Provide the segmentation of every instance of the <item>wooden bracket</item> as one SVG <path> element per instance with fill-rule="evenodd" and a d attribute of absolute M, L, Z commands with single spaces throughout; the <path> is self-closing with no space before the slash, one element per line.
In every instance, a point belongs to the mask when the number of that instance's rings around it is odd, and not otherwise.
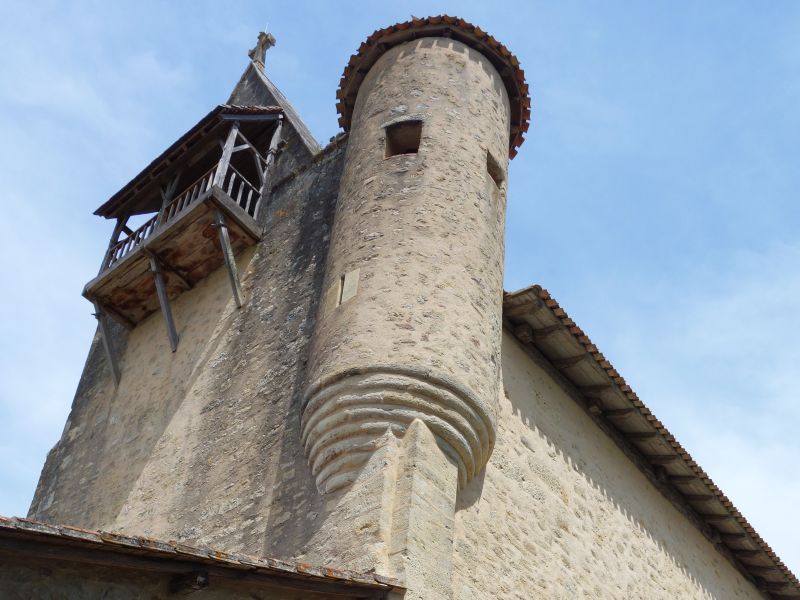
<path fill-rule="evenodd" d="M 172 352 L 176 352 L 179 339 L 175 326 L 164 279 L 159 262 L 151 256 L 150 261 L 150 266 L 154 276 L 155 284 L 159 302 L 164 319 Z"/>
<path fill-rule="evenodd" d="M 168 271 L 173 275 L 188 289 L 192 289 L 193 285 L 175 268 L 162 259 L 159 255 L 145 247 L 142 248 L 143 253 L 151 259 L 156 261 L 162 269 Z"/>
<path fill-rule="evenodd" d="M 216 220 L 215 224 L 218 231 L 220 244 L 228 274 L 234 298 L 237 308 L 241 308 L 242 304 L 242 293 L 239 279 L 238 270 L 230 240 L 228 229 L 222 211 L 217 208 L 215 211 Z"/>
<path fill-rule="evenodd" d="M 93 304 L 95 308 L 94 316 L 97 318 L 99 326 L 101 337 L 109 367 L 115 383 L 115 387 L 119 385 L 121 375 L 113 353 L 113 349 L 108 331 L 108 327 L 105 321 L 105 314 L 100 303 L 95 301 Z"/>

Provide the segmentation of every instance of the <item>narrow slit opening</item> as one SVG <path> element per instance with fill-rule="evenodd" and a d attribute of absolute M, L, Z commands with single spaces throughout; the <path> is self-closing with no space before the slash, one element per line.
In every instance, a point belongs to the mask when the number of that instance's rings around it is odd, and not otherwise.
<path fill-rule="evenodd" d="M 385 159 L 397 155 L 408 155 L 418 153 L 421 137 L 422 121 L 418 120 L 410 120 L 393 124 L 386 127 L 386 138 Z"/>

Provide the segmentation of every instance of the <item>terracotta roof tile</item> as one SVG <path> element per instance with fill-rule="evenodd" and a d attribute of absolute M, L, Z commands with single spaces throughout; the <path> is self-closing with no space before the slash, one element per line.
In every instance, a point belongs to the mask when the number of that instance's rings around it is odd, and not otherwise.
<path fill-rule="evenodd" d="M 446 35 L 466 44 L 482 54 L 496 67 L 507 89 L 511 111 L 511 130 L 509 142 L 509 157 L 513 159 L 524 138 L 524 133 L 528 130 L 531 113 L 531 104 L 527 84 L 518 60 L 503 44 L 479 28 L 462 19 L 445 15 L 417 18 L 374 31 L 360 46 L 356 54 L 352 55 L 344 69 L 336 95 L 340 125 L 345 131 L 349 130 L 357 92 L 366 74 L 382 54 L 394 46 L 419 37 L 436 37 Z"/>
<path fill-rule="evenodd" d="M 520 322 L 520 305 L 530 304 L 532 314 L 542 307 L 563 325 L 563 332 L 584 347 L 608 380 L 621 395 L 629 400 L 639 413 L 675 452 L 676 457 L 711 493 L 726 512 L 722 514 L 705 514 L 707 518 L 727 517 L 739 524 L 750 542 L 772 560 L 775 571 L 768 574 L 774 579 L 765 580 L 763 568 L 736 561 L 735 565 L 762 589 L 772 594 L 776 598 L 784 598 L 788 594 L 800 594 L 800 583 L 797 578 L 776 555 L 768 544 L 761 538 L 729 499 L 719 489 L 705 472 L 667 429 L 638 398 L 633 391 L 626 392 L 630 387 L 602 353 L 588 351 L 593 345 L 583 331 L 576 327 L 563 309 L 547 290 L 537 285 L 519 291 L 505 294 L 504 301 L 505 309 L 515 308 L 514 314 L 508 317 L 513 332 Z M 609 426 L 618 429 L 624 437 L 625 432 L 613 420 L 607 419 Z M 536 345 L 536 337 L 519 340 L 525 345 Z M 679 487 L 673 486 L 679 494 L 687 496 Z M 734 554 L 738 547 L 727 544 Z M 541 353 L 550 358 L 543 348 L 539 348 Z M 728 532 L 719 532 L 723 536 Z M 569 380 L 569 372 L 565 374 Z"/>

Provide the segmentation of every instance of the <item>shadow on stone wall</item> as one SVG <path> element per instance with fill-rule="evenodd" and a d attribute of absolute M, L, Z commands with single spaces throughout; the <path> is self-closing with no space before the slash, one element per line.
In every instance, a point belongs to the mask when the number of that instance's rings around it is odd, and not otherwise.
<path fill-rule="evenodd" d="M 456 549 L 481 564 L 475 529 L 484 531 L 488 570 L 477 575 L 459 572 L 464 583 L 472 576 L 487 582 L 496 567 L 515 574 L 507 585 L 533 593 L 547 593 L 549 597 L 569 598 L 591 592 L 603 597 L 685 597 L 690 590 L 693 597 L 727 600 L 731 598 L 761 598 L 758 593 L 676 508 L 661 494 L 615 444 L 554 381 L 529 362 L 524 375 L 519 372 L 522 358 L 503 363 L 508 394 L 499 418 L 498 442 L 485 479 L 471 482 L 458 498 L 465 538 L 458 541 Z M 519 349 L 509 352 L 510 339 L 504 343 L 504 360 Z"/>
<path fill-rule="evenodd" d="M 280 381 L 269 384 L 281 397 L 281 430 L 269 432 L 276 435 L 280 447 L 264 482 L 269 494 L 264 497 L 263 513 L 268 515 L 265 535 L 260 550 L 261 555 L 290 558 L 304 552 L 306 545 L 324 518 L 325 499 L 318 493 L 301 441 L 300 422 L 303 396 L 307 386 L 307 367 L 310 341 L 322 292 L 328 248 L 345 149 L 344 145 L 332 151 L 309 169 L 288 183 L 280 193 L 281 199 L 271 207 L 272 220 L 289 219 L 293 222 L 291 238 L 286 240 L 279 252 L 283 263 L 278 269 L 286 273 L 289 297 L 276 297 L 276 302 L 284 302 L 295 311 L 296 324 L 290 329 L 297 334 L 292 352 L 286 352 L 285 344 L 291 340 L 277 340 L 276 352 L 284 355 L 294 364 L 286 365 Z"/>

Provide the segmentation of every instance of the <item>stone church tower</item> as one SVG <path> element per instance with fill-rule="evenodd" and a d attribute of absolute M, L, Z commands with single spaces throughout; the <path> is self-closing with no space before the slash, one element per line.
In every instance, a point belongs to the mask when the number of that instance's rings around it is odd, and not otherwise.
<path fill-rule="evenodd" d="M 160 539 L 222 551 L 376 574 L 395 597 L 434 600 L 449 598 L 799 598 L 798 582 L 548 293 L 537 285 L 509 295 L 502 291 L 507 168 L 529 126 L 530 102 L 524 75 L 515 56 L 493 37 L 461 19 L 443 16 L 403 22 L 374 32 L 349 60 L 337 94 L 342 133 L 321 149 L 289 102 L 266 76 L 264 53 L 276 40 L 263 33 L 233 93 L 96 211 L 116 224 L 100 269 L 83 293 L 95 306 L 100 324 L 62 436 L 47 458 L 28 517 L 37 521 Z"/>

